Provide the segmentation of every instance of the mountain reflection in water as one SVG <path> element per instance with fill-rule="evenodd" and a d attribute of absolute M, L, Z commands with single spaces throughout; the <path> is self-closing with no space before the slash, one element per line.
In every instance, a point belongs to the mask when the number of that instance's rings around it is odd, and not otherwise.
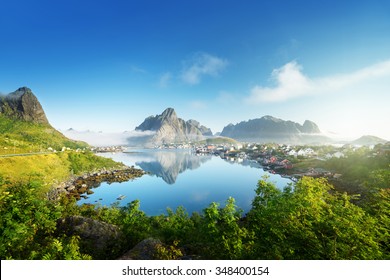
<path fill-rule="evenodd" d="M 89 203 L 107 206 L 115 203 L 124 206 L 134 200 L 140 200 L 140 209 L 149 215 L 159 215 L 165 213 L 167 208 L 175 209 L 182 205 L 189 213 L 200 212 L 214 202 L 222 206 L 230 196 L 236 200 L 236 206 L 246 212 L 251 208 L 257 182 L 264 175 L 269 175 L 269 180 L 276 183 L 279 188 L 283 188 L 291 181 L 276 174 L 271 174 L 265 171 L 255 161 L 245 160 L 241 162 L 222 159 L 216 156 L 198 156 L 189 150 L 173 150 L 139 149 L 137 150 L 129 150 L 124 153 L 106 153 L 100 155 L 112 158 L 129 166 L 134 166 L 149 172 L 149 174 L 127 182 L 109 184 L 104 182 L 98 187 L 93 189 L 93 194 L 86 195 L 86 199 L 78 201 L 78 204 Z M 124 198 L 118 201 L 118 197 Z"/>
<path fill-rule="evenodd" d="M 198 168 L 204 163 L 211 160 L 211 156 L 199 156 L 195 155 L 190 151 L 177 152 L 175 151 L 163 150 L 165 151 L 158 151 L 153 153 L 145 154 L 139 154 L 141 155 L 145 155 L 145 159 L 136 161 L 135 164 L 145 171 L 146 171 L 163 179 L 166 183 L 170 184 L 174 184 L 179 174 L 182 173 L 188 169 L 193 170 Z"/>

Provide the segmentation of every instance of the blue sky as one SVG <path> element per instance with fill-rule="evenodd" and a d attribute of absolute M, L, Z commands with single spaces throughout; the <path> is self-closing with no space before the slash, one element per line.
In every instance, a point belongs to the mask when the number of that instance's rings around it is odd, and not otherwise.
<path fill-rule="evenodd" d="M 96 1 L 23 1 L 15 0 L 0 2 L 0 92 L 9 93 L 22 86 L 29 86 L 40 100 L 52 125 L 60 129 L 74 128 L 80 130 L 90 129 L 110 132 L 132 130 L 148 116 L 160 113 L 167 107 L 173 107 L 184 120 L 196 119 L 216 132 L 228 124 L 269 115 L 302 123 L 306 118 L 316 122 L 322 131 L 342 136 L 356 137 L 365 134 L 373 134 L 390 140 L 390 112 L 390 1 L 228 1 L 128 1 L 122 0 Z"/>

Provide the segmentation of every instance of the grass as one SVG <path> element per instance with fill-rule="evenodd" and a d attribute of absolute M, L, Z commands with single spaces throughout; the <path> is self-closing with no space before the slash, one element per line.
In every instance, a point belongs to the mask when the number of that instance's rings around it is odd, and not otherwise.
<path fill-rule="evenodd" d="M 76 175 L 104 168 L 116 168 L 124 165 L 110 159 L 97 156 L 86 150 L 90 147 L 87 143 L 79 141 L 74 141 L 67 138 L 48 124 L 39 124 L 6 117 L 0 113 L 0 155 L 19 154 L 46 152 L 54 150 L 61 151 L 63 147 L 67 148 L 65 152 L 59 152 L 47 154 L 40 154 L 24 156 L 6 157 L 0 157 L 0 180 L 4 180 L 11 183 L 24 182 L 39 181 L 43 187 L 38 191 L 43 193 L 47 192 L 50 187 L 68 179 L 71 175 Z"/>
<path fill-rule="evenodd" d="M 48 124 L 40 124 L 18 120 L 6 117 L 0 113 L 0 155 L 24 153 L 47 151 L 49 147 L 56 150 L 61 150 L 64 146 L 72 149 L 83 149 L 88 147 L 87 143 L 79 141 L 74 141 L 67 138 Z"/>
<path fill-rule="evenodd" d="M 19 182 L 38 181 L 42 183 L 41 193 L 46 193 L 52 186 L 68 179 L 74 174 L 76 175 L 104 168 L 118 168 L 124 165 L 122 163 L 118 163 L 110 159 L 97 156 L 89 152 L 82 153 L 70 152 L 60 152 L 49 154 L 0 158 L 0 177 L 12 183 Z"/>

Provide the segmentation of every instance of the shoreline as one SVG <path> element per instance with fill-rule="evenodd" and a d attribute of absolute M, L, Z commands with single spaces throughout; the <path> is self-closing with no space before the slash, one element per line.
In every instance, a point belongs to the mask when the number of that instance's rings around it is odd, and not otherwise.
<path fill-rule="evenodd" d="M 85 197 L 85 194 L 91 194 L 93 193 L 92 189 L 98 187 L 101 183 L 105 182 L 109 183 L 130 181 L 130 180 L 141 177 L 148 173 L 142 170 L 132 167 L 126 166 L 122 168 L 116 168 L 108 169 L 104 168 L 96 171 L 90 172 L 86 172 L 81 175 L 75 176 L 57 185 L 52 187 L 50 191 L 47 194 L 47 198 L 50 200 L 58 200 L 62 194 L 76 198 L 76 200 L 80 200 L 81 198 Z"/>

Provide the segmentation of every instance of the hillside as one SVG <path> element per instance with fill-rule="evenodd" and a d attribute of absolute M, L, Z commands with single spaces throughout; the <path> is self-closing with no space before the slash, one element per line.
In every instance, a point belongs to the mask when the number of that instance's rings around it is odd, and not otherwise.
<path fill-rule="evenodd" d="M 375 136 L 369 135 L 365 135 L 361 137 L 353 141 L 352 140 L 352 144 L 357 145 L 368 146 L 372 145 L 383 144 L 387 142 L 387 140 Z"/>
<path fill-rule="evenodd" d="M 57 184 L 75 174 L 80 174 L 86 171 L 102 168 L 110 168 L 122 165 L 109 159 L 99 157 L 87 151 L 89 147 L 87 143 L 69 139 L 52 127 L 47 119 L 43 109 L 38 100 L 29 88 L 21 88 L 16 91 L 0 98 L 0 183 L 3 179 L 8 182 L 29 181 L 38 181 L 42 183 L 42 188 L 36 191 L 43 193 L 48 191 L 50 187 Z M 62 153 L 53 153 L 56 151 L 65 151 Z"/>
<path fill-rule="evenodd" d="M 51 126 L 48 121 L 41 105 L 30 89 L 26 88 L 21 88 L 16 91 L 0 98 L 0 155 L 37 152 L 41 152 L 51 150 L 60 150 L 64 147 L 72 149 L 82 149 L 89 146 L 83 142 L 70 140 Z"/>
<path fill-rule="evenodd" d="M 56 150 L 60 150 L 64 147 L 75 149 L 82 149 L 89 146 L 84 142 L 71 140 L 67 138 L 48 124 L 42 124 L 19 120 L 10 118 L 0 114 L 0 154 L 12 154 L 36 152 L 48 151 L 49 148 Z"/>

